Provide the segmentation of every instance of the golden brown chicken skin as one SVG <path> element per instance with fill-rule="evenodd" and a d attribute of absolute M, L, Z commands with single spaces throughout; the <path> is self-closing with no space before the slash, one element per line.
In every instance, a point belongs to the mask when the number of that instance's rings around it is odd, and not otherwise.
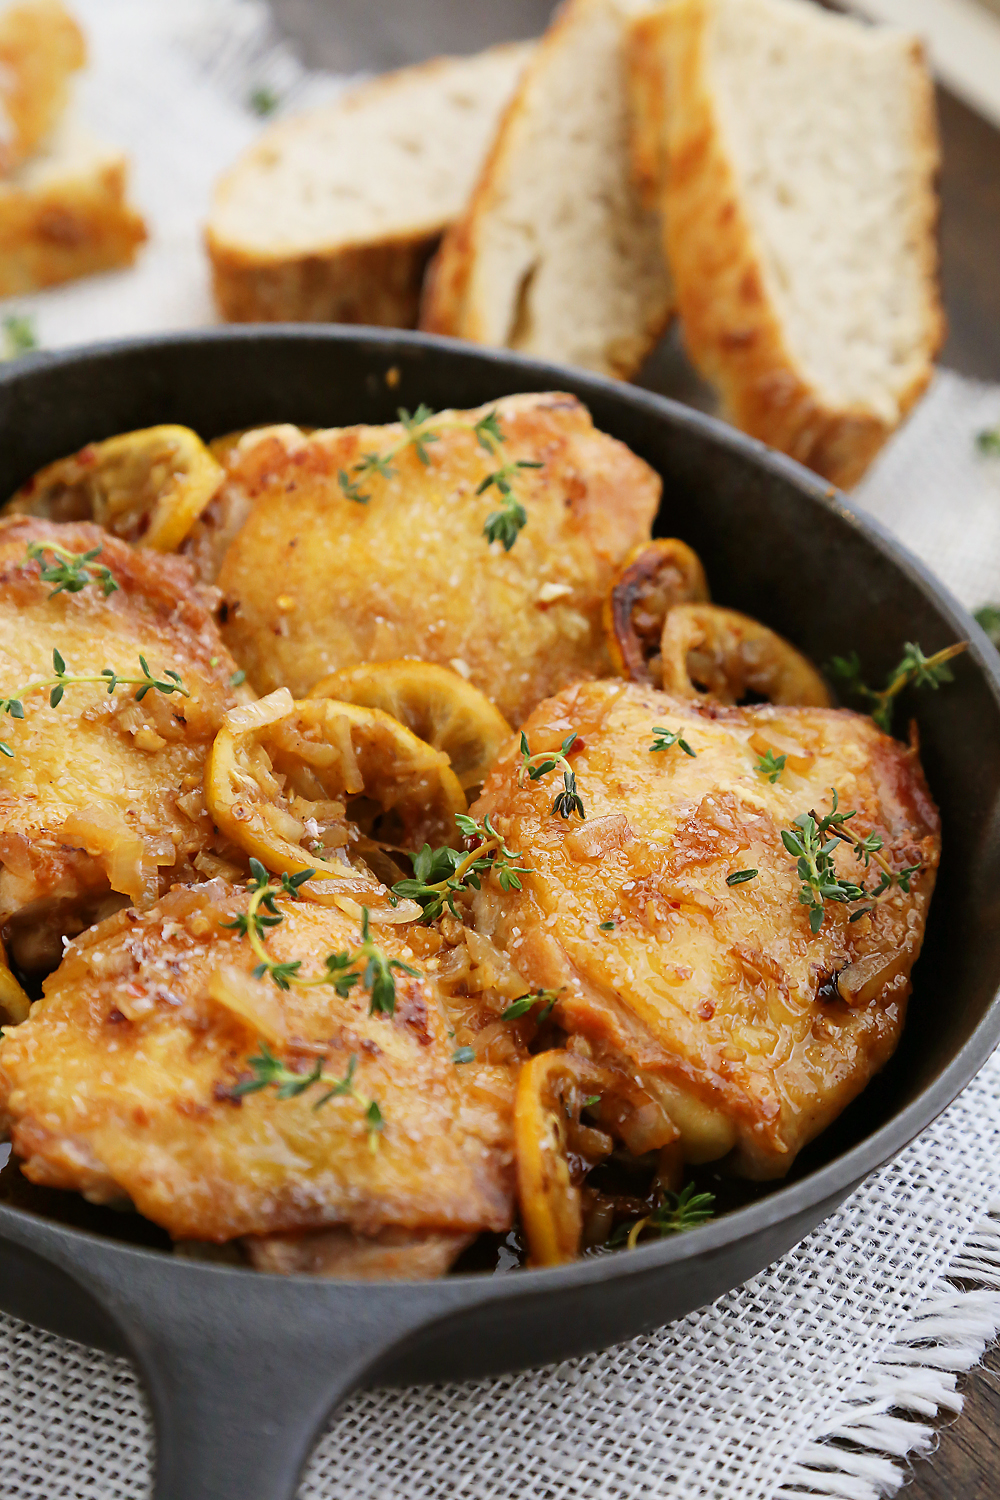
<path fill-rule="evenodd" d="M 756 1179 L 784 1175 L 799 1149 L 822 1130 L 887 1062 L 899 1038 L 939 856 L 939 822 L 915 753 L 855 713 L 821 708 L 697 707 L 651 689 L 602 681 L 577 685 L 539 706 L 525 726 L 531 752 L 558 748 L 574 730 L 578 737 L 568 755 L 587 817 L 555 815 L 551 806 L 562 785 L 558 769 L 532 781 L 518 775 L 521 757 L 511 746 L 489 777 L 473 815 L 488 814 L 533 873 L 506 895 L 490 880 L 475 902 L 478 927 L 505 948 L 530 983 L 562 992 L 556 1013 L 565 1029 L 586 1039 L 595 1056 L 629 1060 L 680 1129 L 686 1158 L 697 1163 L 731 1154 L 733 1168 Z M 822 818 L 832 807 L 835 788 L 852 837 L 881 836 L 881 856 L 895 873 L 919 865 L 906 892 L 896 881 L 868 915 L 849 921 L 868 902 L 822 902 L 822 926 L 814 934 L 795 862 L 780 833 L 813 808 Z M 874 860 L 869 869 L 841 842 L 833 855 L 839 877 L 874 887 L 881 873 Z M 654 728 L 680 733 L 695 755 L 677 743 L 654 752 Z M 773 784 L 757 765 L 769 748 L 786 766 Z M 730 886 L 727 878 L 745 870 L 757 874 Z"/>
<path fill-rule="evenodd" d="M 21 716 L 0 714 L 0 737 L 9 751 L 0 756 L 0 923 L 30 908 L 32 923 L 44 923 L 53 910 L 68 922 L 67 904 L 90 908 L 69 931 L 100 914 L 100 903 L 111 893 L 141 905 L 153 902 L 166 881 L 184 871 L 217 837 L 203 806 L 202 784 L 205 758 L 223 714 L 238 701 L 229 681 L 236 669 L 185 560 L 135 550 L 94 526 L 21 518 L 0 521 L 0 698 L 16 697 Z M 27 556 L 31 543 L 78 556 L 99 547 L 100 555 L 86 566 L 93 578 L 77 591 L 53 592 L 57 584 L 40 576 L 60 560 L 50 549 L 35 561 Z M 108 668 L 123 678 L 142 677 L 141 655 L 155 678 L 169 684 L 168 671 L 177 672 L 187 695 L 150 690 L 136 701 L 137 684 L 122 684 L 109 694 L 100 674 Z M 50 706 L 49 689 L 28 686 L 54 678 L 53 652 L 61 653 L 67 673 L 99 680 L 68 683 L 57 706 Z M 116 587 L 107 595 L 97 578 L 103 568 Z M 17 957 L 17 934 L 9 947 Z"/>
<path fill-rule="evenodd" d="M 249 433 L 228 453 L 229 484 L 192 534 L 190 549 L 209 577 L 223 552 L 219 577 L 224 637 L 260 694 L 285 685 L 299 698 L 328 673 L 363 662 L 413 657 L 454 667 L 489 697 L 508 720 L 517 724 L 539 700 L 571 681 L 611 671 L 600 621 L 603 599 L 616 567 L 635 545 L 648 537 L 661 492 L 659 477 L 621 443 L 595 430 L 587 410 L 570 395 L 548 394 L 507 398 L 495 404 L 505 440 L 491 457 L 472 429 L 492 408 L 439 414 L 422 430 L 437 438 L 418 449 L 399 424 L 304 433 L 288 426 Z M 483 536 L 487 518 L 504 504 L 495 484 L 477 494 L 485 479 L 505 466 L 513 497 L 528 517 L 509 550 Z M 368 452 L 391 456 L 390 477 L 373 472 L 358 478 L 355 467 Z M 349 498 L 351 485 L 365 499 Z"/>
<path fill-rule="evenodd" d="M 396 929 L 376 929 L 381 951 L 418 972 L 395 971 L 395 1012 L 370 1014 L 371 991 L 360 982 L 343 997 L 328 983 L 279 989 L 270 978 L 253 979 L 249 938 L 223 925 L 248 908 L 248 893 L 215 881 L 196 887 L 176 887 L 150 912 L 121 911 L 74 942 L 27 1021 L 6 1031 L 0 1046 L 0 1103 L 10 1119 L 14 1152 L 31 1182 L 81 1191 L 94 1202 L 126 1200 L 177 1238 L 215 1241 L 343 1226 L 378 1242 L 384 1230 L 408 1231 L 401 1240 L 444 1236 L 455 1254 L 470 1232 L 508 1228 L 512 1211 L 510 1124 L 512 1075 L 505 1067 L 453 1062 L 449 1024 L 436 987 Z M 267 931 L 267 948 L 277 962 L 302 961 L 301 979 L 323 975 L 325 954 L 357 950 L 360 924 L 335 909 L 281 898 L 275 903 L 282 920 Z M 302 1076 L 321 1059 L 324 1078 L 350 1079 L 350 1088 L 319 1104 L 330 1085 L 314 1084 L 296 1097 L 281 1098 L 273 1084 L 240 1097 L 232 1091 L 253 1077 L 262 1039 L 282 1065 Z M 382 1112 L 381 1130 L 372 1130 L 371 1102 Z M 301 1262 L 309 1244 L 283 1253 Z M 268 1259 L 281 1261 L 277 1244 Z"/>

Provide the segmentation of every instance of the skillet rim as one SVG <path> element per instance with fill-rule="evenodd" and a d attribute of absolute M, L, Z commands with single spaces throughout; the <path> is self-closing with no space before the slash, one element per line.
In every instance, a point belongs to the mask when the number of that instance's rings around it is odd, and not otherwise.
<path fill-rule="evenodd" d="M 29 374 L 105 360 L 141 350 L 291 341 L 415 349 L 440 357 L 458 356 L 549 383 L 536 388 L 587 390 L 634 407 L 647 420 L 695 430 L 712 443 L 789 482 L 802 499 L 834 512 L 886 561 L 898 568 L 930 602 L 957 638 L 969 641 L 968 655 L 1000 709 L 1000 657 L 982 630 L 942 582 L 879 522 L 853 506 L 846 495 L 796 461 L 710 415 L 644 388 L 516 353 L 417 331 L 344 324 L 269 323 L 227 325 L 124 337 L 60 349 L 32 351 L 0 370 L 0 394 Z M 960 1095 L 1000 1044 L 1000 988 L 970 1035 L 949 1063 L 907 1106 L 847 1151 L 802 1178 L 684 1234 L 635 1248 L 627 1255 L 611 1255 L 502 1276 L 489 1272 L 459 1272 L 434 1283 L 387 1279 L 363 1283 L 371 1293 L 412 1287 L 449 1289 L 446 1306 L 475 1303 L 478 1289 L 492 1302 L 528 1293 L 616 1280 L 689 1261 L 752 1239 L 763 1231 L 843 1197 L 912 1142 Z M 27 1210 L 0 1203 L 0 1240 L 9 1222 L 62 1242 L 66 1252 L 77 1244 L 99 1246 L 104 1253 L 153 1262 L 164 1275 L 251 1278 L 256 1284 L 287 1284 L 288 1278 L 265 1272 L 174 1257 L 166 1251 L 123 1243 L 103 1234 L 64 1225 Z M 358 1281 L 299 1275 L 295 1284 L 358 1289 Z M 9 1242 L 26 1246 L 23 1231 Z"/>

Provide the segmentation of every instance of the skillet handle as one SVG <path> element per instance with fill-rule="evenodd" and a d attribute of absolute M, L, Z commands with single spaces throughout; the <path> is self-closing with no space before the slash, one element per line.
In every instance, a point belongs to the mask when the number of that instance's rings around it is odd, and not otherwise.
<path fill-rule="evenodd" d="M 84 1278 L 112 1316 L 141 1373 L 152 1408 L 156 1437 L 154 1500 L 293 1500 L 309 1451 L 334 1408 L 392 1356 L 419 1328 L 435 1321 L 441 1310 L 426 1285 L 333 1282 L 241 1272 L 164 1257 L 136 1257 L 133 1276 L 114 1275 L 95 1255 Z"/>

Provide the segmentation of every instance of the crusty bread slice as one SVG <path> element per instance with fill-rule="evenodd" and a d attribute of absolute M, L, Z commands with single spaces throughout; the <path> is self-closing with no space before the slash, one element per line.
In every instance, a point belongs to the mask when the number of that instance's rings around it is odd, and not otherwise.
<path fill-rule="evenodd" d="M 674 0 L 632 27 L 630 48 L 639 174 L 658 176 L 663 228 L 688 350 L 699 368 L 718 388 L 729 420 L 843 486 L 854 483 L 927 385 L 944 330 L 938 290 L 936 173 L 939 159 L 932 83 L 917 39 L 828 13 L 803 0 Z"/>
<path fill-rule="evenodd" d="M 672 299 L 655 216 L 642 207 L 630 175 L 625 36 L 628 17 L 648 7 L 640 0 L 568 0 L 556 17 L 522 79 L 466 213 L 448 233 L 429 275 L 420 324 L 425 328 L 627 377 L 634 372 L 669 320 Z"/>
<path fill-rule="evenodd" d="M 127 159 L 120 151 L 103 146 L 70 120 L 63 120 L 45 150 L 31 157 L 11 175 L 0 179 L 0 297 L 23 293 L 99 271 L 131 264 L 147 233 L 141 216 L 126 201 Z"/>
<path fill-rule="evenodd" d="M 9 172 L 38 148 L 55 127 L 68 102 L 71 75 L 86 63 L 86 45 L 78 25 L 57 0 L 23 0 L 0 11 L 0 172 Z"/>
<path fill-rule="evenodd" d="M 531 50 L 531 44 L 510 44 L 471 57 L 440 58 L 381 77 L 325 107 L 274 124 L 218 183 L 206 232 L 216 299 L 222 316 L 232 321 L 279 320 L 364 322 L 392 326 L 414 326 L 425 267 L 444 230 L 463 209 L 502 113 Z"/>

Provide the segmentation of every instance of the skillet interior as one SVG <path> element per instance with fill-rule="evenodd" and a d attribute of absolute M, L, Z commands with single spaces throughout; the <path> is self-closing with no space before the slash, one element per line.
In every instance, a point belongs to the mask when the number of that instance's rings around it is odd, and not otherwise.
<path fill-rule="evenodd" d="M 899 1050 L 886 1072 L 798 1161 L 792 1178 L 762 1199 L 695 1232 L 624 1256 L 500 1280 L 464 1275 L 425 1287 L 298 1282 L 197 1265 L 126 1247 L 139 1225 L 73 1200 L 74 1231 L 24 1207 L 0 1204 L 0 1304 L 45 1326 L 136 1355 L 150 1384 L 164 1452 L 176 1423 L 185 1470 L 174 1479 L 162 1468 L 157 1495 L 286 1493 L 284 1481 L 265 1489 L 263 1456 L 241 1477 L 231 1465 L 213 1488 L 191 1489 L 212 1466 L 212 1410 L 187 1407 L 211 1376 L 217 1415 L 219 1386 L 240 1367 L 246 1416 L 254 1409 L 236 1337 L 250 1307 L 259 1329 L 274 1318 L 274 1353 L 307 1416 L 288 1426 L 287 1447 L 301 1449 L 336 1394 L 363 1380 L 436 1378 L 540 1362 L 622 1338 L 691 1309 L 758 1270 L 825 1216 L 858 1180 L 926 1125 L 983 1063 L 1000 1034 L 1000 1014 L 993 1002 L 1000 977 L 1000 694 L 997 657 L 980 632 L 911 559 L 850 513 L 841 497 L 803 469 L 701 415 L 630 387 L 426 336 L 347 328 L 236 328 L 123 343 L 80 353 L 33 356 L 0 373 L 0 494 L 10 494 L 34 469 L 90 440 L 158 422 L 184 422 L 207 436 L 269 420 L 324 425 L 392 420 L 399 405 L 471 406 L 517 390 L 567 388 L 589 405 L 596 425 L 625 441 L 664 475 L 658 533 L 680 535 L 701 553 L 716 598 L 772 624 L 818 662 L 856 648 L 872 681 L 884 676 L 905 640 L 919 640 L 928 652 L 966 636 L 973 650 L 958 661 L 954 686 L 920 698 L 921 755 L 944 822 L 943 860 L 907 1024 Z M 310 1347 L 322 1357 L 307 1400 L 289 1373 Z M 61 1265 L 70 1279 L 45 1272 L 43 1263 Z"/>

